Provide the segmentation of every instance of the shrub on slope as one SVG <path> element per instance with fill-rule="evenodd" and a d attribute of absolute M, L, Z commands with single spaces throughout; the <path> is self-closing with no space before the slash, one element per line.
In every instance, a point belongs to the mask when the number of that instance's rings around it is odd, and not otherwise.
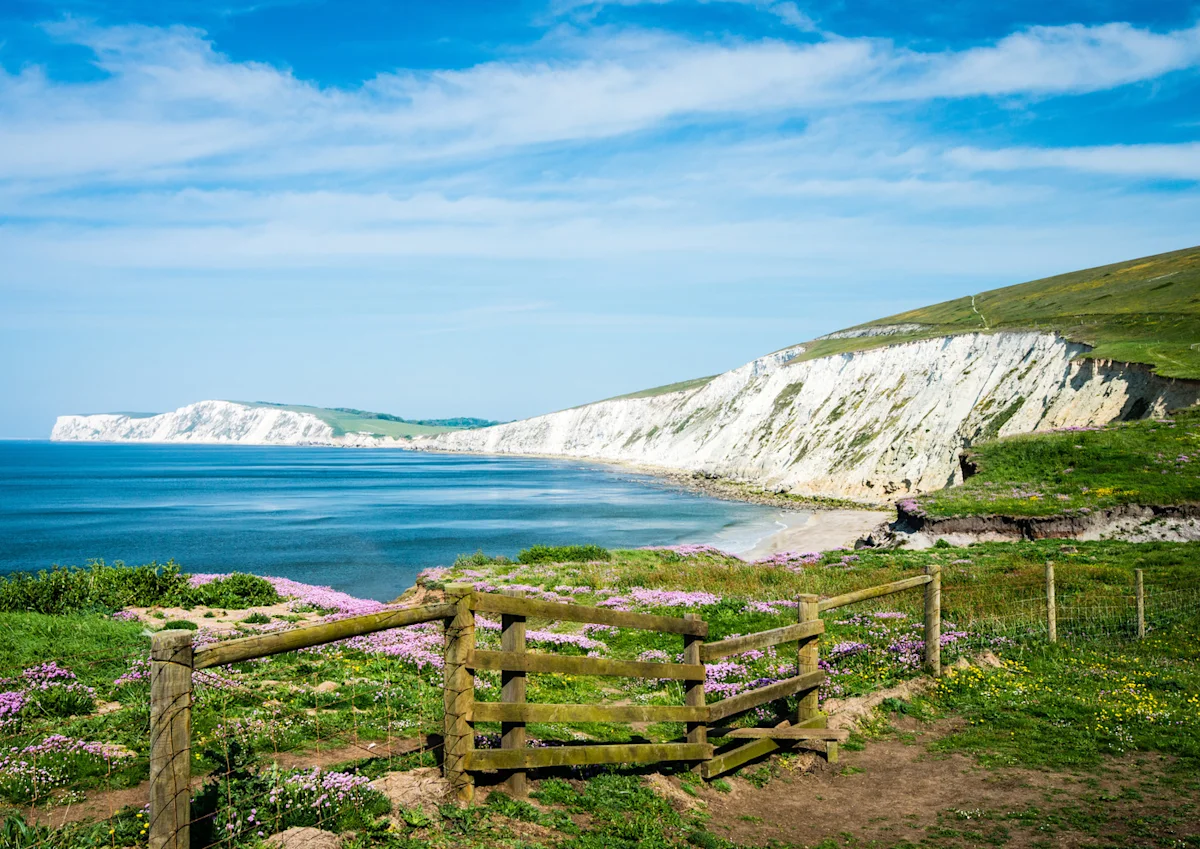
<path fill-rule="evenodd" d="M 190 586 L 187 576 L 173 560 L 164 565 L 154 563 L 133 567 L 118 562 L 110 566 L 101 561 L 92 561 L 85 567 L 56 567 L 33 574 L 16 573 L 0 580 L 0 612 L 30 612 L 48 614 L 61 614 L 83 612 L 112 612 L 128 606 L 188 606 L 205 605 L 236 609 L 275 603 L 281 600 L 273 586 L 263 578 L 245 574 L 236 574 L 196 587 Z"/>

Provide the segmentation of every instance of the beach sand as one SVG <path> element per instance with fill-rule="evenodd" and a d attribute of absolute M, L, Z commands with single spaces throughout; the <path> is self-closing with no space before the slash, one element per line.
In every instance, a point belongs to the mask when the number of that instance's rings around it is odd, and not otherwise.
<path fill-rule="evenodd" d="M 747 560 L 761 559 L 783 551 L 816 552 L 851 546 L 857 539 L 870 533 L 882 523 L 893 518 L 893 514 L 885 511 L 841 509 L 780 514 L 779 523 L 787 526 L 758 541 L 753 548 L 737 554 Z"/>

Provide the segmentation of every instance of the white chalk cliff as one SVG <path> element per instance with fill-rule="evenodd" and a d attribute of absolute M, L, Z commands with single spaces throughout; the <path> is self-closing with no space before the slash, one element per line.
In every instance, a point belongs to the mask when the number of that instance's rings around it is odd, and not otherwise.
<path fill-rule="evenodd" d="M 967 333 L 800 361 L 803 345 L 775 353 L 723 374 L 698 387 L 646 397 L 614 399 L 507 424 L 404 440 L 361 433 L 334 434 L 332 425 L 309 413 L 223 401 L 204 401 L 147 418 L 116 414 L 59 417 L 50 436 L 53 440 L 221 443 L 419 448 L 454 452 L 545 455 L 629 462 L 732 479 L 774 491 L 874 501 L 941 488 L 960 479 L 959 453 L 974 443 L 994 437 L 1153 415 L 1200 402 L 1200 381 L 1162 379 L 1145 366 L 1079 358 L 1089 349 L 1049 333 L 1029 332 Z"/>
<path fill-rule="evenodd" d="M 986 438 L 1159 414 L 1200 401 L 1200 382 L 1163 379 L 1144 366 L 1078 358 L 1089 349 L 1051 334 L 1035 332 L 967 333 L 790 363 L 803 349 L 802 345 L 768 356 L 718 376 L 701 387 L 648 397 L 615 399 L 493 427 L 414 438 L 413 447 L 462 452 L 550 455 L 622 461 L 710 474 L 794 494 L 882 501 L 892 496 L 938 489 L 960 479 L 959 456 L 962 449 Z"/>
<path fill-rule="evenodd" d="M 267 406 L 256 406 L 225 401 L 209 400 L 188 405 L 173 412 L 141 417 L 120 414 L 66 415 L 58 417 L 51 435 L 54 441 L 155 442 L 179 442 L 225 444 L 358 446 L 369 447 L 398 444 L 398 440 L 355 433 L 335 436 L 332 426 L 315 415 Z"/>

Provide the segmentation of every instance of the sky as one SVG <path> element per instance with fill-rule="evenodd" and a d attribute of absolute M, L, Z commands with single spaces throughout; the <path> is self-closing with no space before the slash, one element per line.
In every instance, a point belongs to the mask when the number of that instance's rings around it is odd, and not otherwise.
<path fill-rule="evenodd" d="M 735 367 L 758 356 L 864 320 L 1006 284 L 1200 244 L 1200 4 L 1183 2 L 945 0 L 927 3 L 766 0 L 560 0 L 489 2 L 259 0 L 0 0 L 0 437 L 46 437 L 58 413 L 167 410 L 208 397 L 349 406 L 411 417 L 472 416 L 509 420 Z"/>

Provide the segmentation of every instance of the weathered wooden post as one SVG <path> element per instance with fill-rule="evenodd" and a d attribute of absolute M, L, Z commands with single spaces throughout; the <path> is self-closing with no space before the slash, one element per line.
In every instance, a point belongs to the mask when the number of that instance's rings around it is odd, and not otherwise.
<path fill-rule="evenodd" d="M 705 704 L 705 680 L 685 680 L 685 706 L 703 708 Z M 701 647 L 704 639 L 694 635 L 684 635 L 683 663 L 701 665 Z M 686 726 L 687 732 L 687 742 L 704 744 L 708 743 L 707 732 L 707 724 L 703 722 L 688 722 Z M 700 615 L 696 613 L 686 613 L 684 619 L 691 621 L 700 621 Z"/>
<path fill-rule="evenodd" d="M 925 585 L 924 608 L 924 638 L 925 648 L 924 669 L 930 675 L 936 677 L 941 675 L 940 633 L 941 615 L 940 611 L 941 583 L 941 565 L 934 563 L 926 566 L 926 573 L 931 579 Z"/>
<path fill-rule="evenodd" d="M 154 634 L 151 645 L 150 696 L 150 819 L 148 841 L 150 849 L 190 849 L 190 811 L 192 678 L 194 663 L 192 633 L 186 630 L 169 630 Z"/>
<path fill-rule="evenodd" d="M 817 672 L 819 668 L 819 643 L 814 637 L 800 642 L 798 652 L 798 674 L 802 675 Z M 797 711 L 797 725 L 803 726 L 816 720 L 820 715 L 817 689 L 813 689 L 806 692 L 799 700 Z M 819 596 L 815 594 L 802 594 L 797 596 L 798 608 L 798 623 L 819 619 Z"/>
<path fill-rule="evenodd" d="M 1135 570 L 1135 592 L 1137 624 L 1137 636 L 1140 640 L 1145 637 L 1145 603 L 1143 573 L 1142 568 Z"/>
<path fill-rule="evenodd" d="M 1047 560 L 1046 565 L 1045 581 L 1046 585 L 1047 615 L 1048 641 L 1053 644 L 1057 642 L 1056 605 L 1056 596 L 1054 562 Z"/>
<path fill-rule="evenodd" d="M 501 651 L 522 654 L 526 652 L 526 617 L 512 614 L 502 614 Z M 525 671 L 502 671 L 502 689 L 501 702 L 523 704 L 526 700 L 527 679 Z M 522 722 L 501 722 L 501 749 L 523 750 L 526 746 L 526 724 Z M 527 792 L 526 770 L 516 769 L 511 772 L 507 780 L 508 791 L 515 797 L 525 796 Z M 504 594 L 516 597 L 522 594 L 516 590 L 506 590 Z"/>
<path fill-rule="evenodd" d="M 466 768 L 466 761 L 474 744 L 472 719 L 474 688 L 473 673 L 469 665 L 475 648 L 475 626 L 472 605 L 473 586 L 468 583 L 451 583 L 446 586 L 447 600 L 456 605 L 455 615 L 445 621 L 444 694 L 444 734 L 443 773 L 450 785 L 453 798 L 460 803 L 471 803 L 474 789 L 473 778 Z"/>

